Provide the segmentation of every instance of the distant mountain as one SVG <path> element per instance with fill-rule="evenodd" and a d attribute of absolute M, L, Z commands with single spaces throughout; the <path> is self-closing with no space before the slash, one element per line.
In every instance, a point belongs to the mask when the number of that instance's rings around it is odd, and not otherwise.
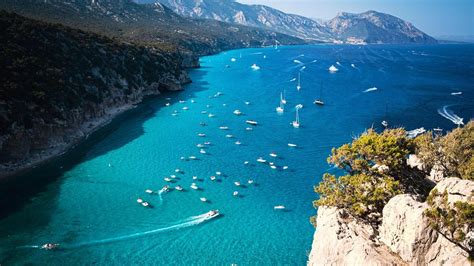
<path fill-rule="evenodd" d="M 374 11 L 368 11 L 360 14 L 344 13 L 340 13 L 334 18 L 329 21 L 325 24 L 337 40 L 352 41 L 361 41 L 369 43 L 436 43 L 435 39 L 429 36 L 418 29 L 412 24 L 394 16 Z"/>
<path fill-rule="evenodd" d="M 245 5 L 232 0 L 156 0 L 167 6 L 178 14 L 189 17 L 213 19 L 226 22 L 269 29 L 304 39 L 330 42 L 357 43 L 436 43 L 435 39 L 420 31 L 410 23 L 391 15 L 372 11 L 359 14 L 343 13 L 338 14 L 335 18 L 325 23 L 318 19 L 312 19 L 297 15 L 288 14 L 264 5 Z M 143 3 L 151 0 L 135 0 Z"/>
<path fill-rule="evenodd" d="M 177 13 L 183 16 L 195 18 L 202 18 L 211 19 L 244 25 L 270 29 L 300 38 L 315 40 L 328 41 L 331 39 L 331 33 L 326 30 L 325 26 L 314 20 L 298 15 L 288 14 L 270 7 L 262 5 L 247 5 L 239 3 L 233 0 L 159 0 L 157 1 L 167 6 Z M 137 0 L 143 3 L 148 0 Z"/>
<path fill-rule="evenodd" d="M 27 17 L 62 24 L 68 26 L 98 33 L 128 41 L 142 43 L 164 49 L 173 49 L 177 47 L 200 55 L 212 53 L 227 49 L 266 45 L 272 44 L 276 40 L 285 44 L 302 44 L 302 40 L 270 30 L 225 23 L 214 20 L 197 20 L 183 17 L 178 15 L 165 6 L 159 3 L 140 5 L 129 0 L 0 0 L 0 9 L 14 12 Z"/>

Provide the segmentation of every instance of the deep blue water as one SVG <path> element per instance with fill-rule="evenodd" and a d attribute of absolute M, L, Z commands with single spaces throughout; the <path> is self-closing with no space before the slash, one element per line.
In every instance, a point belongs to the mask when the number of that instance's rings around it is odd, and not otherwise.
<path fill-rule="evenodd" d="M 122 116 L 70 154 L 45 166 L 11 184 L 5 184 L 1 201 L 13 207 L 3 210 L 0 222 L 0 264 L 43 264 L 56 265 L 93 264 L 188 264 L 248 265 L 305 264 L 311 245 L 314 230 L 308 218 L 316 213 L 311 203 L 318 196 L 312 191 L 324 172 L 333 171 L 325 161 L 332 147 L 348 142 L 369 127 L 381 128 L 380 122 L 385 119 L 393 126 L 453 129 L 456 125 L 438 112 L 452 118 L 463 117 L 465 122 L 474 116 L 474 45 L 399 46 L 348 46 L 320 45 L 236 50 L 201 58 L 202 68 L 190 71 L 193 81 L 183 92 L 170 93 L 159 99 L 148 101 L 130 114 Z M 186 192 L 173 191 L 160 195 L 147 195 L 145 189 L 158 190 L 166 184 L 163 178 L 174 174 L 176 168 L 183 170 L 172 185 L 182 185 Z M 222 217 L 205 221 L 197 216 L 213 209 L 220 209 Z M 298 104 L 305 106 L 300 110 L 301 128 L 295 129 L 290 124 L 295 115 L 294 107 Z M 60 243 L 63 248 L 53 251 L 40 250 L 33 247 L 48 242 Z M 283 89 L 287 100 L 284 115 L 275 113 Z M 260 156 L 275 163 L 277 171 L 255 161 Z M 206 154 L 200 154 L 196 144 L 211 141 Z M 260 123 L 253 131 L 246 131 L 248 118 Z M 154 208 L 144 208 L 135 202 L 139 197 L 148 201 Z M 199 191 L 191 190 L 192 176 L 198 176 Z M 298 93 L 294 79 L 300 70 L 302 88 Z M 311 103 L 321 95 L 326 104 L 323 108 Z M 216 182 L 208 178 L 217 171 L 223 172 Z M 273 210 L 274 205 L 286 205 L 287 212 Z M 327 70 L 332 64 L 340 70 L 332 74 Z M 181 161 L 182 157 L 196 156 L 199 160 Z M 240 109 L 244 114 L 238 117 L 231 112 Z M 200 111 L 207 111 L 217 116 L 210 118 Z M 232 197 L 233 191 L 240 191 L 241 198 Z M 261 70 L 251 70 L 251 64 L 257 64 Z M 165 97 L 171 97 L 171 106 L 167 107 Z M 233 185 L 236 180 L 246 185 L 239 187 Z M 299 148 L 289 148 L 287 143 L 295 143 Z M 206 197 L 210 202 L 202 203 L 199 197 Z M 276 159 L 269 156 L 272 151 L 279 155 Z M 206 133 L 206 138 L 198 137 L 197 133 Z M 229 127 L 228 131 L 220 130 L 221 125 Z M 223 92 L 221 96 L 212 98 L 217 92 Z M 251 178 L 256 184 L 246 184 Z M 230 133 L 235 138 L 225 138 Z M 208 123 L 204 128 L 199 122 Z M 460 91 L 462 95 L 450 95 Z"/>

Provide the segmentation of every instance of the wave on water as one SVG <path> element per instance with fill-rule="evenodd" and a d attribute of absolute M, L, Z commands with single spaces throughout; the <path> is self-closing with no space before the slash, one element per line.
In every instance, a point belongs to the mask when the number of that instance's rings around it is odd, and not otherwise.
<path fill-rule="evenodd" d="M 377 87 L 374 87 L 370 88 L 364 91 L 364 93 L 375 91 L 379 90 L 378 89 Z"/>
<path fill-rule="evenodd" d="M 462 125 L 464 125 L 463 120 L 464 119 L 455 114 L 454 113 L 452 110 L 450 110 L 448 105 L 446 105 L 439 109 L 438 108 L 438 113 L 442 116 L 451 121 L 455 124 L 459 126 Z"/>
<path fill-rule="evenodd" d="M 190 217 L 186 219 L 180 221 L 176 224 L 169 226 L 143 232 L 140 232 L 122 236 L 104 239 L 84 242 L 79 243 L 75 244 L 59 244 L 58 248 L 63 250 L 68 249 L 74 249 L 81 248 L 87 246 L 106 244 L 121 241 L 142 237 L 146 236 L 165 232 L 173 230 L 177 230 L 193 226 L 198 225 L 211 219 L 217 216 L 210 216 L 206 213 L 201 215 L 195 216 Z M 24 245 L 17 248 L 30 249 L 40 249 L 43 248 L 39 245 Z"/>

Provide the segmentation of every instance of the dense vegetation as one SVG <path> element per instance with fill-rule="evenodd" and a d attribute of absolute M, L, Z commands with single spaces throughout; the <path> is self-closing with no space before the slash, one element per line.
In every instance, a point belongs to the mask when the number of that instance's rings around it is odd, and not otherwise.
<path fill-rule="evenodd" d="M 65 27 L 31 20 L 17 15 L 0 11 L 0 66 L 0 130 L 2 134 L 0 138 L 0 162 L 21 158 L 29 153 L 29 149 L 48 145 L 48 137 L 54 136 L 56 132 L 67 128 L 70 124 L 79 123 L 101 113 L 108 107 L 134 101 L 137 92 L 151 86 L 158 86 L 157 90 L 166 90 L 165 83 L 179 78 L 182 71 L 179 58 L 175 55 L 134 45 L 125 44 L 102 36 Z"/>
<path fill-rule="evenodd" d="M 474 137 L 474 122 L 470 121 L 464 128 L 459 128 L 442 137 L 434 137 L 430 131 L 414 140 L 407 137 L 404 129 L 389 129 L 379 133 L 370 129 L 352 142 L 333 150 L 327 161 L 347 173 L 340 177 L 330 174 L 325 174 L 321 183 L 315 187 L 315 192 L 319 194 L 319 199 L 314 202 L 314 206 L 328 206 L 346 209 L 352 216 L 376 225 L 380 224 L 383 208 L 389 200 L 397 194 L 408 193 L 416 195 L 421 199 L 426 198 L 433 185 L 425 178 L 436 165 L 441 165 L 445 176 L 450 177 L 452 176 L 472 180 L 474 171 L 473 157 Z M 429 216 L 436 224 L 440 218 L 447 219 L 439 225 L 443 227 L 447 226 L 453 237 L 460 234 L 453 227 L 465 226 L 472 229 L 473 223 L 473 204 L 458 203 L 454 206 L 437 205 L 429 212 Z M 417 154 L 425 165 L 423 171 L 407 165 L 408 154 Z M 448 213 L 457 217 L 454 222 Z M 432 197 L 430 202 L 434 203 Z M 315 221 L 314 216 L 311 221 Z"/>

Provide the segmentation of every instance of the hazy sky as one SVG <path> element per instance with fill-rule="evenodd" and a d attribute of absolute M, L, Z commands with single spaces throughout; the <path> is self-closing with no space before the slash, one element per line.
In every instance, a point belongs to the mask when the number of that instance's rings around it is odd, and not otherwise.
<path fill-rule="evenodd" d="M 413 23 L 418 28 L 433 36 L 446 35 L 474 35 L 474 0 L 236 0 L 239 2 L 249 4 L 264 4 L 281 10 L 290 13 L 302 15 L 309 17 L 327 19 L 333 18 L 338 12 L 342 11 L 358 13 L 370 10 L 374 10 L 391 14 Z"/>

